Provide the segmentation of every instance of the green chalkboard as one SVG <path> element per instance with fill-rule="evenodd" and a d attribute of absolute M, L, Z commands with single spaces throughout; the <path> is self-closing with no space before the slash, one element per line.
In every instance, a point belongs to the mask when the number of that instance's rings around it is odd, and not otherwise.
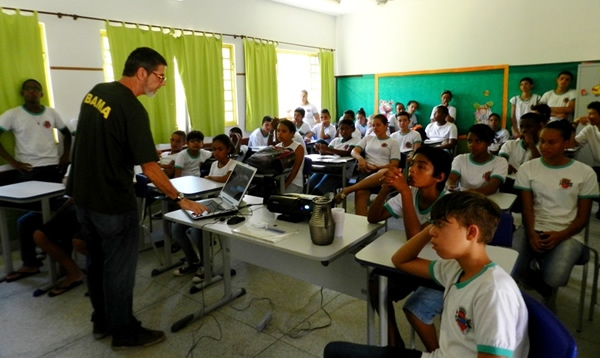
<path fill-rule="evenodd" d="M 374 75 L 361 75 L 363 76 L 339 77 L 336 79 L 337 87 L 337 115 L 333 118 L 338 118 L 343 115 L 343 111 L 350 109 L 355 112 L 362 107 L 366 112 L 368 116 L 372 110 L 375 95 L 374 90 Z"/>
<path fill-rule="evenodd" d="M 389 100 L 406 104 L 410 100 L 415 100 L 420 103 L 417 115 L 418 121 L 425 127 L 430 121 L 430 116 L 433 108 L 441 103 L 440 96 L 444 90 L 450 90 L 453 94 L 453 100 L 449 103 L 457 109 L 456 124 L 460 134 L 466 134 L 470 126 L 475 123 L 475 104 L 484 105 L 489 103 L 492 112 L 502 113 L 503 99 L 504 69 L 493 69 L 462 72 L 419 74 L 380 76 L 378 83 L 378 101 Z"/>

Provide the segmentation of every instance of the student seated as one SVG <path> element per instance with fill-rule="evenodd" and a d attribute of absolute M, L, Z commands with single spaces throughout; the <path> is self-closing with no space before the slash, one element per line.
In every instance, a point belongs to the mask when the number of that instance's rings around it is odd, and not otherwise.
<path fill-rule="evenodd" d="M 495 137 L 493 142 L 488 148 L 491 154 L 498 155 L 499 152 L 502 145 L 508 141 L 510 137 L 510 133 L 506 129 L 500 128 L 500 115 L 496 113 L 491 113 L 488 119 L 488 124 L 495 133 Z"/>
<path fill-rule="evenodd" d="M 261 127 L 254 130 L 251 134 L 249 138 L 248 145 L 250 147 L 260 147 L 269 145 L 269 136 L 272 131 L 272 122 L 273 118 L 270 116 L 263 116 Z"/>
<path fill-rule="evenodd" d="M 409 114 L 406 112 L 400 112 L 396 115 L 399 128 L 396 131 L 392 133 L 390 137 L 396 140 L 399 144 L 401 155 L 400 168 L 405 168 L 407 160 L 410 161 L 412 155 L 421 145 L 421 135 L 417 132 L 410 129 L 410 125 Z"/>
<path fill-rule="evenodd" d="M 380 180 L 388 168 L 398 167 L 400 160 L 400 152 L 399 145 L 397 141 L 387 136 L 387 131 L 388 127 L 387 118 L 382 114 L 374 115 L 373 125 L 375 136 L 365 136 L 351 152 L 352 157 L 356 159 L 359 173 L 356 184 L 344 188 L 341 193 L 336 194 L 335 200 L 338 204 L 342 202 L 345 197 L 351 193 L 356 192 L 355 197 L 355 215 L 367 216 L 368 210 L 368 200 L 371 193 L 371 189 L 379 189 L 381 184 Z M 365 157 L 361 156 L 364 151 Z"/>
<path fill-rule="evenodd" d="M 175 161 L 175 171 L 174 176 L 175 178 L 183 176 L 196 176 L 200 177 L 200 166 L 212 156 L 212 152 L 202 149 L 203 145 L 204 135 L 202 132 L 195 130 L 188 132 L 186 140 L 187 142 L 187 149 L 178 154 Z"/>
<path fill-rule="evenodd" d="M 269 137 L 269 145 L 276 145 L 281 142 L 276 134 L 278 125 L 283 120 L 278 118 L 274 117 L 272 121 L 272 133 Z M 307 150 L 306 143 L 303 137 L 297 132 L 296 131 L 293 135 L 293 141 L 297 142 L 297 143 L 301 144 L 304 149 L 305 153 L 307 153 Z"/>
<path fill-rule="evenodd" d="M 448 110 L 445 111 L 446 115 L 445 119 L 447 122 L 454 123 L 456 119 L 456 108 L 448 104 L 452 99 L 453 96 L 451 90 L 444 90 L 441 95 L 441 104 L 434 108 L 430 116 L 430 120 L 433 122 L 436 121 L 435 116 L 435 109 L 441 106 L 444 107 Z"/>
<path fill-rule="evenodd" d="M 450 158 L 447 152 L 438 148 L 424 146 L 416 150 L 406 180 L 400 168 L 390 168 L 384 178 L 384 184 L 368 211 L 368 221 L 374 223 L 393 217 L 397 219 L 402 218 L 407 239 L 413 237 L 427 225 L 430 218 L 430 213 L 433 203 L 445 194 L 444 187 L 450 171 Z M 424 343 L 428 351 L 433 351 L 437 346 L 437 337 L 432 321 L 434 317 L 440 314 L 442 309 L 443 293 L 434 282 L 403 274 L 395 275 L 386 274 L 388 278 L 388 296 L 386 300 L 388 309 L 388 343 L 392 346 L 403 345 L 396 323 L 394 307 L 393 302 L 403 299 L 416 289 L 417 296 L 412 295 L 406 302 L 404 308 L 405 313 Z M 378 302 L 377 276 L 378 272 L 374 271 L 370 286 L 371 302 Z M 387 200 L 391 188 L 396 189 L 399 193 L 391 199 Z M 413 300 L 413 296 L 420 299 Z"/>
<path fill-rule="evenodd" d="M 179 130 L 174 132 L 173 132 L 170 138 L 170 149 L 161 153 L 159 163 L 164 172 L 169 178 L 173 178 L 175 170 L 174 165 L 177 154 L 181 152 L 186 141 L 186 136 L 185 132 Z"/>
<path fill-rule="evenodd" d="M 481 194 L 472 192 L 455 192 L 441 197 L 433 206 L 431 213 L 432 224 L 404 244 L 391 258 L 396 267 L 405 272 L 422 278 L 433 279 L 445 288 L 440 333 L 439 348 L 432 353 L 423 353 L 400 346 L 375 347 L 345 342 L 331 342 L 324 349 L 324 358 L 345 357 L 497 357 L 527 357 L 529 349 L 527 309 L 520 292 L 513 279 L 502 268 L 491 261 L 486 252 L 486 244 L 491 241 L 501 214 L 499 207 Z M 430 243 L 441 259 L 430 261 L 418 257 L 422 249 Z"/>
<path fill-rule="evenodd" d="M 330 154 L 342 156 L 349 156 L 354 147 L 359 143 L 360 139 L 351 136 L 355 129 L 353 120 L 343 119 L 339 123 L 339 130 L 340 136 L 333 139 L 329 146 L 319 143 L 315 144 L 315 149 L 321 154 Z M 327 193 L 335 191 L 335 189 L 342 186 L 341 175 L 334 175 L 319 173 L 315 173 L 310 176 L 309 184 L 310 194 L 321 196 Z M 347 165 L 346 177 L 349 178 L 353 175 L 354 165 Z M 322 113 L 323 122 L 328 115 Z"/>
<path fill-rule="evenodd" d="M 196 273 L 192 280 L 195 284 L 201 282 L 204 278 L 203 267 L 201 266 L 202 248 L 202 229 L 191 228 L 186 225 L 174 223 L 172 227 L 172 236 L 181 247 L 186 257 L 186 264 L 173 271 L 175 276 L 182 276 L 191 273 Z M 225 183 L 238 162 L 230 158 L 233 148 L 233 144 L 227 135 L 221 134 L 214 137 L 212 142 L 213 154 L 216 161 L 212 163 L 209 175 L 204 178 L 217 182 Z M 198 247 L 199 255 L 195 252 L 192 242 Z M 191 241 L 187 238 L 189 233 Z"/>
<path fill-rule="evenodd" d="M 356 129 L 354 134 L 353 132 L 353 137 L 363 138 L 366 133 L 367 125 L 367 120 L 366 113 L 363 108 L 361 108 L 356 112 L 356 116 L 355 127 Z M 349 119 L 354 121 L 354 118 L 343 118 L 345 119 Z M 350 117 L 354 117 L 354 113 L 352 110 L 352 116 Z M 344 112 L 344 117 L 346 114 L 346 112 Z"/>
<path fill-rule="evenodd" d="M 314 134 L 311 129 L 310 125 L 303 121 L 304 116 L 305 112 L 303 108 L 299 107 L 294 110 L 294 119 L 295 129 L 298 134 L 303 137 L 305 141 L 311 141 Z"/>
<path fill-rule="evenodd" d="M 419 106 L 418 102 L 414 100 L 410 100 L 407 104 L 407 109 L 406 111 L 409 115 L 409 121 L 410 119 L 409 127 L 414 130 L 416 129 L 414 127 L 418 125 L 418 120 L 416 116 L 416 112 Z"/>
<path fill-rule="evenodd" d="M 433 122 L 427 125 L 425 132 L 428 138 L 432 140 L 437 140 L 441 141 L 439 148 L 452 151 L 456 146 L 458 134 L 457 127 L 452 123 L 447 121 L 448 113 L 448 108 L 444 106 L 437 106 L 433 112 Z"/>
<path fill-rule="evenodd" d="M 395 108 L 396 112 L 393 116 L 389 122 L 389 126 L 388 126 L 390 133 L 391 134 L 399 130 L 399 126 L 398 119 L 399 114 L 406 111 L 404 104 L 400 102 L 395 103 Z"/>
<path fill-rule="evenodd" d="M 541 153 L 541 158 L 533 159 L 521 165 L 515 183 L 515 188 L 521 190 L 522 206 L 523 206 L 522 219 L 523 225 L 513 234 L 513 248 L 519 252 L 514 271 L 517 280 L 536 289 L 544 298 L 545 304 L 552 310 L 556 311 L 556 294 L 559 287 L 567 284 L 573 267 L 580 257 L 584 249 L 582 231 L 588 223 L 593 199 L 600 197 L 595 172 L 587 165 L 569 158 L 563 153 L 569 144 L 573 130 L 571 124 L 565 120 L 551 122 L 541 131 L 539 148 Z"/>
<path fill-rule="evenodd" d="M 508 169 L 508 164 L 505 158 L 495 156 L 488 151 L 489 145 L 493 142 L 495 135 L 494 131 L 486 124 L 476 124 L 470 127 L 467 137 L 468 147 L 470 153 L 456 156 L 452 163 L 452 169 L 447 184 L 448 190 L 456 190 L 454 189 L 475 191 L 485 195 L 489 195 L 497 192 L 500 186 L 505 180 Z"/>
<path fill-rule="evenodd" d="M 242 144 L 243 134 L 242 130 L 238 127 L 231 127 L 229 133 L 229 137 L 233 145 L 232 157 L 238 161 L 243 162 L 248 154 L 248 146 Z"/>
<path fill-rule="evenodd" d="M 295 153 L 295 161 L 290 173 L 288 175 L 285 182 L 285 193 L 303 193 L 304 182 L 303 179 L 304 159 L 305 155 L 305 148 L 293 139 L 296 130 L 296 126 L 291 121 L 283 119 L 277 126 L 277 137 L 280 142 L 276 146 L 292 149 Z"/>
<path fill-rule="evenodd" d="M 326 143 L 330 143 L 336 135 L 336 130 L 335 126 L 331 122 L 331 117 L 328 109 L 322 109 L 320 118 L 321 122 L 317 123 L 311 130 L 312 133 L 314 133 L 313 139 L 317 139 L 319 141 L 323 141 Z"/>

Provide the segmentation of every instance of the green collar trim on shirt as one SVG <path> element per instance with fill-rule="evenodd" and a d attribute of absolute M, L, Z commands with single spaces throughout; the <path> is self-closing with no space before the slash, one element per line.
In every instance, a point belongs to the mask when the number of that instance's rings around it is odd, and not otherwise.
<path fill-rule="evenodd" d="M 45 113 L 46 107 L 42 105 L 41 104 L 42 111 L 38 113 L 31 112 L 24 106 L 26 105 L 22 105 L 21 107 L 24 111 L 33 116 L 39 116 Z"/>
<path fill-rule="evenodd" d="M 485 162 L 481 163 L 476 162 L 473 158 L 471 153 L 469 153 L 468 156 L 469 160 L 472 164 L 481 166 L 486 164 L 494 160 L 495 159 L 495 155 L 491 154 L 489 159 Z"/>
<path fill-rule="evenodd" d="M 550 169 L 560 169 L 565 168 L 573 164 L 574 162 L 574 160 L 572 159 L 568 160 L 570 161 L 565 164 L 560 166 L 553 166 L 545 162 L 546 161 L 542 158 L 540 158 L 541 163 L 546 167 Z"/>
<path fill-rule="evenodd" d="M 194 159 L 199 158 L 201 154 L 201 150 L 199 150 L 197 155 L 195 156 L 191 153 L 189 149 L 186 149 L 186 151 L 189 157 L 193 158 Z"/>
<path fill-rule="evenodd" d="M 418 191 L 415 197 L 415 202 L 414 204 L 420 215 L 425 215 L 430 213 L 433 206 L 433 204 L 427 208 L 423 210 L 422 211 L 419 207 L 419 200 L 422 192 Z M 447 193 L 445 190 L 442 190 L 439 195 L 436 201 Z"/>
<path fill-rule="evenodd" d="M 340 142 L 340 143 L 344 143 L 349 141 L 353 139 L 353 138 L 351 135 L 348 139 L 347 139 L 342 138 Z"/>
<path fill-rule="evenodd" d="M 496 266 L 496 263 L 492 262 L 490 262 L 490 263 L 484 266 L 481 271 L 466 281 L 462 282 L 458 282 L 458 281 L 462 275 L 462 270 L 461 272 L 457 279 L 456 285 L 457 289 L 460 289 L 465 287 L 471 282 L 481 275 L 489 268 Z"/>
<path fill-rule="evenodd" d="M 391 137 L 387 136 L 384 138 L 380 138 L 376 136 L 375 137 L 380 141 L 382 141 L 390 139 L 390 138 Z"/>

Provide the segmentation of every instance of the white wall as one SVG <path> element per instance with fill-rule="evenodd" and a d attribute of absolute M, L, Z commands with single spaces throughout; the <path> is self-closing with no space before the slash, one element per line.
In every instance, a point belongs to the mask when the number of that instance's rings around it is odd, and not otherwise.
<path fill-rule="evenodd" d="M 100 1 L 82 0 L 52 0 L 48 1 L 30 0 L 0 0 L 0 7 L 6 7 L 71 14 L 115 20 L 222 33 L 245 35 L 286 42 L 328 48 L 335 48 L 335 17 L 299 9 L 267 0 L 186 0 L 181 2 L 173 0 L 104 0 Z M 39 20 L 45 24 L 46 28 L 50 66 L 102 68 L 101 46 L 99 30 L 104 28 L 104 22 L 82 19 L 74 20 L 68 16 L 60 19 L 56 16 L 39 14 Z M 94 71 L 52 70 L 51 76 L 55 107 L 66 120 L 77 117 L 81 98 L 93 85 L 104 80 L 103 72 Z M 235 44 L 237 73 L 244 73 L 242 40 L 224 36 L 224 42 Z M 238 111 L 242 127 L 245 112 L 244 89 L 244 76 L 238 76 Z M 294 47 L 299 50 L 308 50 L 304 47 Z M 281 48 L 295 48 L 282 44 Z"/>
<path fill-rule="evenodd" d="M 453 68 L 502 64 L 517 65 L 579 61 L 600 59 L 599 0 L 394 0 L 383 6 L 373 6 L 359 14 L 340 16 L 337 23 L 336 66 L 336 75 L 367 74 Z"/>

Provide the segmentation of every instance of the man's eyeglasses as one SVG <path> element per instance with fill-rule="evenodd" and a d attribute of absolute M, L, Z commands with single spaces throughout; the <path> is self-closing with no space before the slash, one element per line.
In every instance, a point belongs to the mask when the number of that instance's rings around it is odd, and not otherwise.
<path fill-rule="evenodd" d="M 40 92 L 42 91 L 41 88 L 29 86 L 25 86 L 21 89 L 23 89 L 23 91 Z"/>
<path fill-rule="evenodd" d="M 160 80 L 161 82 L 165 82 L 166 80 L 166 76 L 163 74 L 159 74 L 154 71 L 152 71 L 152 74 L 156 75 Z"/>

